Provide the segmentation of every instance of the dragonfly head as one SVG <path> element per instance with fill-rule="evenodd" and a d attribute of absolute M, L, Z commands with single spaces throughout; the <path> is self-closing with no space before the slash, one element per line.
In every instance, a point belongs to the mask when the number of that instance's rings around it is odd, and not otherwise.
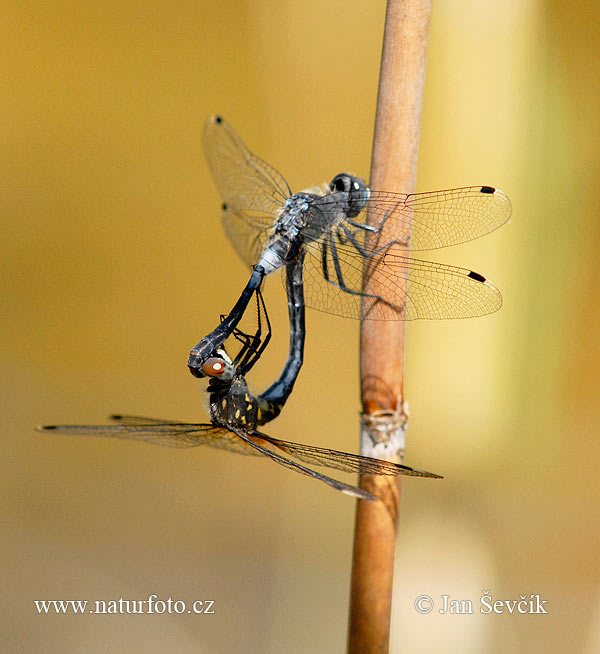
<path fill-rule="evenodd" d="M 348 202 L 347 216 L 351 218 L 356 216 L 364 209 L 370 193 L 369 188 L 364 180 L 347 173 L 335 175 L 330 184 L 330 189 L 332 193 L 343 193 L 347 194 Z"/>
<path fill-rule="evenodd" d="M 211 357 L 204 362 L 201 367 L 201 370 L 204 375 L 208 377 L 218 379 L 224 381 L 231 381 L 235 375 L 235 370 L 231 362 L 219 357 Z"/>

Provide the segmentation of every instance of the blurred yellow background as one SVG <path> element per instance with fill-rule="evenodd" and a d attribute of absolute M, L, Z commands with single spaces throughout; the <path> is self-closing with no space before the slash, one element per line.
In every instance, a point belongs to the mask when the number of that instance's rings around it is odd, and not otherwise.
<path fill-rule="evenodd" d="M 281 170 L 294 190 L 329 180 L 340 170 L 368 175 L 385 2 L 213 2 L 151 0 L 146 2 L 2 3 L 3 109 L 0 204 L 3 230 L 0 283 L 2 290 L 2 604 L 0 621 L 6 652 L 341 652 L 345 648 L 354 505 L 350 498 L 268 462 L 204 449 L 174 451 L 131 443 L 38 434 L 32 428 L 39 423 L 100 423 L 113 411 L 193 421 L 205 420 L 203 385 L 186 371 L 187 352 L 232 306 L 248 276 L 220 229 L 217 193 L 202 156 L 201 126 L 215 110 L 227 117 L 252 150 Z M 438 0 L 433 8 L 421 138 L 418 191 L 485 183 L 503 188 L 513 200 L 513 223 L 474 243 L 433 253 L 432 259 L 465 266 L 488 275 L 503 291 L 505 306 L 494 316 L 468 321 L 411 323 L 408 332 L 406 392 L 412 410 L 406 463 L 445 474 L 443 482 L 409 479 L 403 484 L 391 651 L 416 653 L 599 652 L 600 644 L 598 429 L 600 344 L 598 292 L 600 77 L 597 70 L 600 19 L 598 3 Z M 310 311 L 305 366 L 286 409 L 267 431 L 277 437 L 355 451 L 358 446 L 358 323 Z M 33 599 L 144 599 L 154 593 L 162 600 L 214 600 L 215 615 L 37 616 Z M 274 343 L 251 379 L 258 392 L 274 379 L 287 352 L 284 290 L 275 278 L 265 290 L 275 330 Z M 548 615 L 479 615 L 479 599 L 484 588 L 503 601 L 536 594 L 547 600 Z M 473 601 L 475 615 L 419 615 L 412 604 L 419 594 Z"/>

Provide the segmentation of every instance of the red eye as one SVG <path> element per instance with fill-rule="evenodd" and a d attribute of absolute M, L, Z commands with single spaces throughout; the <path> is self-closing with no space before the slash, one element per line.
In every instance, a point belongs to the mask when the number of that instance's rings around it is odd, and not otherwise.
<path fill-rule="evenodd" d="M 211 357 L 205 361 L 201 368 L 202 372 L 207 376 L 216 377 L 220 376 L 226 371 L 227 367 L 227 363 L 223 359 L 215 357 Z"/>

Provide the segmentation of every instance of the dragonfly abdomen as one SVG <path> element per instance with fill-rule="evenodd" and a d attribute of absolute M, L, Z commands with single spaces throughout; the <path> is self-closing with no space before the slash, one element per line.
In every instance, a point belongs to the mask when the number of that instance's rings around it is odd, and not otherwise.
<path fill-rule="evenodd" d="M 281 403 L 263 399 L 258 407 L 257 416 L 257 425 L 263 425 L 275 419 L 280 413 L 287 399 L 287 395 Z"/>

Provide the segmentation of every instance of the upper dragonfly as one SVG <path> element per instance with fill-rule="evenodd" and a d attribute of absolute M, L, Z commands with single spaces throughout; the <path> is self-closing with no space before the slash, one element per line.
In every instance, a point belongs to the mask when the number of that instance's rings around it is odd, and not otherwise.
<path fill-rule="evenodd" d="M 508 221 L 511 213 L 511 202 L 503 192 L 490 186 L 477 186 L 415 194 L 406 194 L 370 189 L 362 179 L 345 173 L 336 175 L 328 187 L 294 194 L 281 174 L 250 152 L 230 125 L 221 116 L 212 116 L 204 127 L 203 144 L 209 167 L 222 199 L 222 220 L 225 231 L 241 258 L 253 268 L 252 276 L 232 311 L 222 323 L 192 349 L 188 362 L 191 372 L 199 377 L 202 365 L 211 351 L 225 340 L 238 323 L 253 294 L 265 276 L 292 261 L 303 251 L 306 255 L 304 261 L 305 300 L 308 307 L 346 317 L 379 320 L 400 320 L 480 317 L 498 310 L 503 302 L 499 290 L 482 275 L 468 269 L 406 257 L 406 250 L 427 250 L 449 246 L 472 240 L 492 231 Z M 368 294 L 363 291 L 363 273 L 375 278 L 382 294 Z"/>

